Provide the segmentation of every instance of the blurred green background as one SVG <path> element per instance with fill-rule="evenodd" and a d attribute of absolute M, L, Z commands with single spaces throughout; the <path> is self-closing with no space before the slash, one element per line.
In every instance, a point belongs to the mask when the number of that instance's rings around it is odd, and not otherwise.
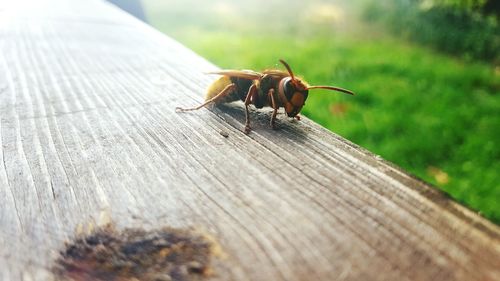
<path fill-rule="evenodd" d="M 269 0 L 242 1 L 142 0 L 150 24 L 179 41 L 222 68 L 249 69 L 281 68 L 277 59 L 284 58 L 296 73 L 312 84 L 335 85 L 353 90 L 357 95 L 353 97 L 332 92 L 318 90 L 310 94 L 302 113 L 336 133 L 364 147 L 440 188 L 456 199 L 495 222 L 500 223 L 500 150 L 498 144 L 500 137 L 500 32 L 498 20 L 499 7 L 497 1 L 475 0 L 454 1 L 450 0 L 323 1 Z"/>

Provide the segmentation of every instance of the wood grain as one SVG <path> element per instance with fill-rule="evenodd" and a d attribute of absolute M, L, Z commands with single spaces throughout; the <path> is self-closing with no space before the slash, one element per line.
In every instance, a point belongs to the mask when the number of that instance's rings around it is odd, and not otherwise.
<path fill-rule="evenodd" d="M 52 263 L 66 241 L 77 233 L 109 219 L 121 227 L 193 227 L 209 233 L 219 242 L 227 257 L 213 261 L 216 274 L 211 280 L 500 280 L 500 228 L 451 200 L 436 190 L 376 156 L 324 129 L 306 118 L 300 122 L 291 122 L 280 113 L 277 132 L 269 129 L 270 110 L 252 112 L 254 132 L 243 135 L 244 111 L 241 104 L 182 114 L 174 113 L 175 106 L 190 106 L 201 102 L 205 87 L 216 77 L 201 74 L 216 67 L 173 40 L 108 4 L 98 1 L 32 0 L 0 7 L 0 280 L 50 280 Z"/>

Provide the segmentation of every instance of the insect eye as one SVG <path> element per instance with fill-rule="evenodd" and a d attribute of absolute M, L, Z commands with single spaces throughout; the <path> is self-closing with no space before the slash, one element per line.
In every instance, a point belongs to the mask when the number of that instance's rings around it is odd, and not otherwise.
<path fill-rule="evenodd" d="M 295 91 L 295 90 L 291 82 L 291 80 L 289 80 L 284 83 L 284 92 L 287 99 L 288 100 L 290 101 L 291 100 L 293 95 Z"/>
<path fill-rule="evenodd" d="M 304 97 L 304 102 L 305 104 L 305 99 L 307 99 L 308 95 L 308 90 L 306 90 L 302 92 Z"/>

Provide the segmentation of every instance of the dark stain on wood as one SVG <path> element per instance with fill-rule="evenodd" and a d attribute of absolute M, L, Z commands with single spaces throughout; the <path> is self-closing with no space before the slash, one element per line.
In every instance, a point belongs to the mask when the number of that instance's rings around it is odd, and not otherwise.
<path fill-rule="evenodd" d="M 82 281 L 87 280 L 114 280 L 118 281 L 137 280 L 170 280 L 175 281 L 202 280 L 211 275 L 210 261 L 214 253 L 214 242 L 207 236 L 191 230 L 168 228 L 150 231 L 129 228 L 119 232 L 115 227 L 109 225 L 98 229 L 88 235 L 76 239 L 62 250 L 54 268 L 55 274 L 62 280 Z"/>

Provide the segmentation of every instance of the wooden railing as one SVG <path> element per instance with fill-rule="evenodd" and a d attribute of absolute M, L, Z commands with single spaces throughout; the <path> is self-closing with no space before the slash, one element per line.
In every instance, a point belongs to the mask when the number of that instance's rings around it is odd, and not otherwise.
<path fill-rule="evenodd" d="M 178 43 L 105 2 L 95 0 L 79 1 L 32 1 L 1 2 L 0 14 L 0 280 L 42 280 L 54 278 L 54 268 L 67 242 L 92 230 L 104 221 L 120 229 L 132 227 L 148 230 L 166 227 L 195 229 L 209 235 L 225 254 L 214 256 L 211 262 L 212 273 L 201 277 L 213 280 L 500 280 L 500 257 L 499 228 L 398 168 L 305 118 L 299 122 L 291 122 L 281 114 L 278 118 L 278 130 L 269 129 L 270 111 L 252 111 L 253 130 L 249 135 L 243 134 L 244 110 L 241 104 L 182 114 L 175 113 L 175 106 L 188 106 L 201 102 L 205 87 L 215 78 L 202 73 L 216 67 Z"/>

